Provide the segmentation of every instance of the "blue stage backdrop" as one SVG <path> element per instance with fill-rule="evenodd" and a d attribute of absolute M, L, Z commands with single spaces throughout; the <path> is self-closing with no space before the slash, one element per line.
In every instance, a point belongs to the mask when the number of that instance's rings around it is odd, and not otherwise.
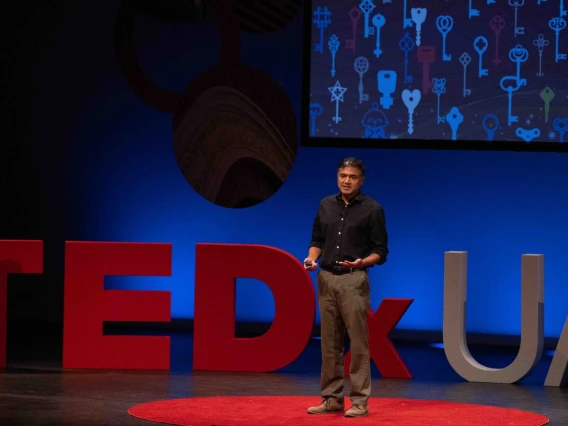
<path fill-rule="evenodd" d="M 65 239 L 173 243 L 173 276 L 163 278 L 135 277 L 108 278 L 107 288 L 171 290 L 173 318 L 193 319 L 194 299 L 195 244 L 202 242 L 262 244 L 278 247 L 302 260 L 307 252 L 313 218 L 321 198 L 336 191 L 336 166 L 341 158 L 353 155 L 366 161 L 367 175 L 363 190 L 384 205 L 390 239 L 389 262 L 372 270 L 372 306 L 375 310 L 384 297 L 408 297 L 416 299 L 398 326 L 403 329 L 441 330 L 443 303 L 443 262 L 445 250 L 465 250 L 469 252 L 468 330 L 473 332 L 515 334 L 520 333 L 520 256 L 525 253 L 545 254 L 545 336 L 558 337 L 568 312 L 568 269 L 566 243 L 568 239 L 567 156 L 555 153 L 537 153 L 306 148 L 300 147 L 288 179 L 271 198 L 253 207 L 238 209 L 223 208 L 205 200 L 188 185 L 177 164 L 172 145 L 172 116 L 145 105 L 127 86 L 116 63 L 113 42 L 118 3 L 108 0 L 83 5 L 60 29 L 55 42 L 42 58 L 37 58 L 35 109 L 38 139 L 37 163 L 46 197 L 65 202 Z M 166 24 L 148 17 L 137 22 L 134 43 L 141 66 L 151 79 L 165 88 L 182 92 L 191 80 L 218 60 L 219 33 L 214 23 Z M 302 70 L 302 17 L 298 14 L 286 28 L 266 35 L 243 33 L 242 61 L 262 69 L 278 81 L 289 96 L 300 123 Z M 275 308 L 269 290 L 254 280 L 239 280 L 237 320 L 271 322 Z M 523 13 L 518 24 L 528 26 L 531 17 Z M 58 175 L 58 165 L 63 166 L 63 175 Z"/>
<path fill-rule="evenodd" d="M 568 131 L 568 83 L 565 78 L 567 72 L 566 11 L 562 2 L 555 1 L 417 0 L 392 1 L 372 0 L 351 1 L 337 0 L 312 0 L 309 21 L 309 89 L 310 126 L 305 136 L 311 146 L 330 144 L 324 139 L 334 139 L 333 144 L 381 147 L 390 139 L 389 147 L 405 146 L 400 140 L 421 140 L 424 147 L 437 148 L 441 141 L 453 141 L 456 149 L 468 141 L 479 141 L 478 149 L 533 149 L 526 144 L 541 145 L 534 149 L 563 149 L 564 134 Z"/>

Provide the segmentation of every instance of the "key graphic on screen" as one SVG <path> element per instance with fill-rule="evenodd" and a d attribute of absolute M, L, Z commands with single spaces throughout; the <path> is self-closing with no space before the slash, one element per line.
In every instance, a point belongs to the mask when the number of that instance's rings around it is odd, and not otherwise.
<path fill-rule="evenodd" d="M 446 41 L 447 35 L 453 27 L 454 21 L 452 17 L 448 15 L 439 15 L 436 21 L 436 25 L 438 30 L 442 35 L 443 39 L 443 61 L 451 61 L 451 55 L 446 53 Z"/>
<path fill-rule="evenodd" d="M 365 18 L 364 37 L 367 38 L 371 35 L 374 35 L 374 27 L 369 25 L 369 16 L 376 7 L 372 0 L 362 0 L 359 6 L 364 15 Z"/>
<path fill-rule="evenodd" d="M 404 0 L 403 9 L 403 29 L 412 27 L 413 23 L 412 19 L 407 17 L 407 0 Z"/>
<path fill-rule="evenodd" d="M 417 49 L 417 61 L 423 65 L 423 76 L 422 93 L 427 94 L 432 85 L 430 78 L 430 65 L 435 62 L 436 51 L 434 46 L 422 46 Z"/>
<path fill-rule="evenodd" d="M 528 50 L 522 47 L 522 45 L 518 44 L 509 51 L 509 59 L 517 64 L 516 69 L 517 74 L 516 75 L 517 80 L 519 80 L 519 84 L 524 86 L 528 83 L 526 79 L 521 79 L 521 75 L 520 70 L 521 63 L 527 62 L 529 55 Z"/>
<path fill-rule="evenodd" d="M 449 112 L 446 116 L 446 122 L 450 125 L 452 132 L 452 140 L 457 140 L 457 132 L 459 127 L 464 120 L 464 118 L 459 109 L 460 108 L 453 106 Z"/>
<path fill-rule="evenodd" d="M 517 25 L 518 19 L 518 8 L 523 6 L 525 4 L 525 0 L 508 0 L 508 3 L 510 6 L 515 8 L 515 12 L 514 31 L 514 38 L 518 35 L 523 35 L 524 33 L 524 27 L 521 27 Z"/>
<path fill-rule="evenodd" d="M 566 20 L 560 17 L 554 17 L 549 22 L 549 27 L 556 32 L 556 63 L 560 60 L 565 60 L 567 57 L 567 55 L 563 53 L 559 53 L 559 38 L 560 32 L 566 28 L 567 24 Z"/>
<path fill-rule="evenodd" d="M 512 126 L 512 123 L 518 122 L 518 117 L 512 115 L 512 108 L 513 92 L 519 90 L 521 86 L 520 80 L 515 76 L 506 76 L 501 79 L 500 84 L 501 88 L 508 93 L 508 126 Z M 508 84 L 505 82 L 510 82 L 515 84 Z"/>
<path fill-rule="evenodd" d="M 355 53 L 356 45 L 356 37 L 358 22 L 361 16 L 361 13 L 357 7 L 353 7 L 350 11 L 348 15 L 352 21 L 352 38 L 346 40 L 345 48 L 352 50 L 353 53 Z"/>
<path fill-rule="evenodd" d="M 497 65 L 502 62 L 499 56 L 499 40 L 500 34 L 506 23 L 504 19 L 501 16 L 497 15 L 490 20 L 490 26 L 494 33 L 496 38 L 495 45 L 495 54 L 493 60 L 493 64 Z"/>
<path fill-rule="evenodd" d="M 416 45 L 420 47 L 421 41 L 421 29 L 422 25 L 425 21 L 427 16 L 427 8 L 411 8 L 411 14 L 412 20 L 416 26 Z"/>
<path fill-rule="evenodd" d="M 405 32 L 405 35 L 400 39 L 399 44 L 400 49 L 405 53 L 405 84 L 412 83 L 413 77 L 408 74 L 408 54 L 415 46 L 415 44 L 408 32 Z"/>
<path fill-rule="evenodd" d="M 336 113 L 334 117 L 333 116 L 333 120 L 336 124 L 341 121 L 341 117 L 339 115 L 339 102 L 344 102 L 344 94 L 348 89 L 341 86 L 338 80 L 333 87 L 328 88 L 331 94 L 331 102 L 335 101 L 336 105 Z"/>
<path fill-rule="evenodd" d="M 486 38 L 482 36 L 478 36 L 474 42 L 474 48 L 479 56 L 479 62 L 478 77 L 487 76 L 488 74 L 488 69 L 484 69 L 482 66 L 482 58 L 484 54 L 488 47 L 488 42 Z"/>
<path fill-rule="evenodd" d="M 389 109 L 393 104 L 393 99 L 391 95 L 395 92 L 396 88 L 397 80 L 397 72 L 390 70 L 382 70 L 377 73 L 378 90 L 382 95 L 380 101 L 381 106 L 385 109 Z"/>
<path fill-rule="evenodd" d="M 376 29 L 375 33 L 376 35 L 376 47 L 374 51 L 375 57 L 379 58 L 382 53 L 382 51 L 380 48 L 380 34 L 381 28 L 385 25 L 386 21 L 385 17 L 381 14 L 379 13 L 375 15 L 374 15 L 372 19 L 372 23 L 373 25 Z"/>
<path fill-rule="evenodd" d="M 545 87 L 540 94 L 541 99 L 544 101 L 545 105 L 545 123 L 547 123 L 549 119 L 550 102 L 554 99 L 555 95 L 554 91 L 549 87 Z"/>
<path fill-rule="evenodd" d="M 538 48 L 539 56 L 539 72 L 538 70 L 537 75 L 538 77 L 542 77 L 545 75 L 542 71 L 542 59 L 544 47 L 548 46 L 549 45 L 549 41 L 545 39 L 543 34 L 539 34 L 537 39 L 533 40 L 533 45 L 537 47 Z"/>
<path fill-rule="evenodd" d="M 437 95 L 437 123 L 439 124 L 445 122 L 445 117 L 440 116 L 440 96 L 446 92 L 446 78 L 432 78 L 433 87 L 432 92 Z"/>
<path fill-rule="evenodd" d="M 320 42 L 315 45 L 315 50 L 320 53 L 323 53 L 324 30 L 331 22 L 331 16 L 332 14 L 327 7 L 318 7 L 318 9 L 313 12 L 313 22 L 320 30 Z"/>
<path fill-rule="evenodd" d="M 374 102 L 370 110 L 366 112 L 361 122 L 361 123 L 365 129 L 364 138 L 378 139 L 382 138 L 386 138 L 386 134 L 385 129 L 389 123 L 387 118 L 383 112 L 379 108 L 378 103 Z"/>
<path fill-rule="evenodd" d="M 472 0 L 469 0 L 469 19 L 470 19 L 475 16 L 480 16 L 480 13 L 478 9 L 472 9 Z"/>
<path fill-rule="evenodd" d="M 337 35 L 333 34 L 330 38 L 328 42 L 328 46 L 332 56 L 332 61 L 331 76 L 334 77 L 336 72 L 335 67 L 335 62 L 336 54 L 339 48 L 340 43 L 338 38 Z"/>
<path fill-rule="evenodd" d="M 368 60 L 364 57 L 358 57 L 354 62 L 354 67 L 355 71 L 359 74 L 359 101 L 360 105 L 363 101 L 369 101 L 369 95 L 364 93 L 363 79 L 363 75 L 367 72 L 369 68 L 369 64 Z"/>
<path fill-rule="evenodd" d="M 467 52 L 465 52 L 460 56 L 459 60 L 462 65 L 464 70 L 463 75 L 463 97 L 465 97 L 471 94 L 471 90 L 467 88 L 467 67 L 471 61 L 472 60 L 470 56 Z"/>
<path fill-rule="evenodd" d="M 516 129 L 516 135 L 521 138 L 527 143 L 529 143 L 536 138 L 540 136 L 541 132 L 540 129 L 536 128 L 532 129 L 525 129 L 521 127 L 520 127 Z"/>
<path fill-rule="evenodd" d="M 413 117 L 414 111 L 420 102 L 421 98 L 421 94 L 419 90 L 415 89 L 411 91 L 405 88 L 402 93 L 402 100 L 408 111 L 409 116 L 408 119 L 408 133 L 413 135 Z"/>
<path fill-rule="evenodd" d="M 316 121 L 317 117 L 321 115 L 323 111 L 323 108 L 321 104 L 317 103 L 310 103 L 310 112 L 309 112 L 311 124 L 310 136 L 315 136 L 316 132 Z"/>
<path fill-rule="evenodd" d="M 554 130 L 560 134 L 560 142 L 563 143 L 564 141 L 564 135 L 568 130 L 568 118 L 555 118 L 553 122 L 553 126 Z"/>
<path fill-rule="evenodd" d="M 482 121 L 482 126 L 487 133 L 488 137 L 487 141 L 493 141 L 494 135 L 494 133 L 498 130 L 500 125 L 498 117 L 494 114 L 490 113 L 485 116 Z"/>

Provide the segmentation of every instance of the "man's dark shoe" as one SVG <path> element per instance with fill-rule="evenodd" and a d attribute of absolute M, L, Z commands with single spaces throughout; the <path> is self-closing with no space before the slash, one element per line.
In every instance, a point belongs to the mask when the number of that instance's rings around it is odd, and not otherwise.
<path fill-rule="evenodd" d="M 356 404 L 355 404 L 345 413 L 345 417 L 352 417 L 350 418 L 356 417 L 360 417 L 368 415 L 368 411 L 367 407 L 362 405 Z"/>
<path fill-rule="evenodd" d="M 308 414 L 324 414 L 329 413 L 344 412 L 344 401 L 339 402 L 334 398 L 326 398 L 320 405 L 311 407 L 307 409 Z"/>

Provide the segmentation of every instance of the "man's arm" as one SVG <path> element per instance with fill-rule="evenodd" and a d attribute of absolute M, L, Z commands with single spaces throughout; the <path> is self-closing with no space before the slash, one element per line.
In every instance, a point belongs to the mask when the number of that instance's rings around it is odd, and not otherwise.
<path fill-rule="evenodd" d="M 379 206 L 373 210 L 370 222 L 370 236 L 371 254 L 362 261 L 366 263 L 366 267 L 376 264 L 381 265 L 385 263 L 389 252 L 388 247 L 388 234 L 386 228 L 386 221 L 383 208 Z"/>
<path fill-rule="evenodd" d="M 323 246 L 324 241 L 324 237 L 322 232 L 320 219 L 319 210 L 315 217 L 312 229 L 312 236 L 311 241 L 309 246 L 308 257 L 304 261 L 312 264 L 312 266 L 305 266 L 307 270 L 314 271 L 317 267 L 317 261 L 321 254 Z"/>

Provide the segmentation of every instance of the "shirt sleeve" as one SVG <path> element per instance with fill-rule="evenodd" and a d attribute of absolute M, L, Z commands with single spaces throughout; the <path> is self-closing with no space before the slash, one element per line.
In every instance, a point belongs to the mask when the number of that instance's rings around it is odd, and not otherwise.
<path fill-rule="evenodd" d="M 320 249 L 323 249 L 324 242 L 324 238 L 321 227 L 320 216 L 320 210 L 319 208 L 314 220 L 312 230 L 312 236 L 311 241 L 309 247 L 316 247 Z"/>
<path fill-rule="evenodd" d="M 381 265 L 385 263 L 389 252 L 388 247 L 388 234 L 386 228 L 386 221 L 383 208 L 381 207 L 376 207 L 372 213 L 370 223 L 370 239 L 371 253 L 379 254 L 380 260 L 377 265 Z"/>

